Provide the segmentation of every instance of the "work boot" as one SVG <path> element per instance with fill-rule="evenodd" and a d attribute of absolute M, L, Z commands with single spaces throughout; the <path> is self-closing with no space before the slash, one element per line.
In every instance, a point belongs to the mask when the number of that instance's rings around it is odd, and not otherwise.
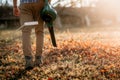
<path fill-rule="evenodd" d="M 34 67 L 33 62 L 33 58 L 29 56 L 25 56 L 25 60 L 26 62 L 25 66 L 25 70 L 29 70 L 33 69 L 33 65 Z"/>
<path fill-rule="evenodd" d="M 35 66 L 36 66 L 40 67 L 42 63 L 42 56 L 36 56 L 35 59 Z"/>

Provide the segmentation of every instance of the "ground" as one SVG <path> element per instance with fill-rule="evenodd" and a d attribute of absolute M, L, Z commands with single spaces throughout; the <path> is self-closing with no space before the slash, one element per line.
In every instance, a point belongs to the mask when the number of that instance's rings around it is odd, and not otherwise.
<path fill-rule="evenodd" d="M 45 31 L 43 54 L 43 64 L 39 67 L 35 67 L 33 70 L 27 71 L 24 70 L 24 63 L 25 63 L 22 51 L 21 44 L 21 32 L 14 29 L 6 30 L 0 30 L 0 76 L 0 80 L 6 80 L 4 79 L 13 80 L 120 80 L 120 29 L 119 25 L 105 26 L 96 24 L 88 27 L 82 26 L 84 27 L 71 27 L 69 26 L 61 28 L 55 28 L 55 34 L 57 42 L 57 46 L 56 48 L 51 45 L 50 37 L 47 28 L 45 28 L 44 33 Z M 35 48 L 36 48 L 35 44 L 35 40 L 34 31 L 32 33 L 32 47 L 34 54 L 35 52 Z"/>

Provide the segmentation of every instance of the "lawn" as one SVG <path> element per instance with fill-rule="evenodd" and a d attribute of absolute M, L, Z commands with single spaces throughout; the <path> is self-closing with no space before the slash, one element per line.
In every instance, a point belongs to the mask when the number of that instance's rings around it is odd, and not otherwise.
<path fill-rule="evenodd" d="M 24 70 L 24 63 L 25 63 L 22 51 L 21 44 L 21 33 L 20 31 L 12 30 L 0 30 L 0 76 L 0 80 L 7 80 L 5 79 L 12 80 L 120 80 L 120 29 L 119 25 L 105 26 L 99 25 L 91 25 L 93 26 L 85 27 L 86 26 L 80 27 L 73 27 L 55 28 L 55 34 L 57 42 L 58 47 L 54 48 L 51 44 L 51 42 L 49 34 L 47 29 L 45 28 L 44 33 L 45 31 L 43 54 L 44 58 L 43 59 L 43 64 L 39 67 L 35 67 L 33 70 L 27 71 Z M 32 44 L 33 54 L 35 51 L 35 47 L 36 49 L 35 43 L 35 39 L 34 30 L 31 37 L 32 39 Z"/>

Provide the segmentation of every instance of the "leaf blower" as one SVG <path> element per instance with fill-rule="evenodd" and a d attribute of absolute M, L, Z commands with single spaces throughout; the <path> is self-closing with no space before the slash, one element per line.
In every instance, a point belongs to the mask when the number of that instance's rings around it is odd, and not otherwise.
<path fill-rule="evenodd" d="M 54 47 L 57 47 L 56 41 L 54 33 L 53 24 L 54 19 L 55 20 L 57 16 L 57 12 L 56 11 L 51 5 L 48 1 L 49 0 L 45 0 L 45 4 L 43 8 L 40 12 L 40 15 L 43 21 L 45 21 L 46 24 L 49 30 L 50 35 L 51 37 L 52 43 Z"/>

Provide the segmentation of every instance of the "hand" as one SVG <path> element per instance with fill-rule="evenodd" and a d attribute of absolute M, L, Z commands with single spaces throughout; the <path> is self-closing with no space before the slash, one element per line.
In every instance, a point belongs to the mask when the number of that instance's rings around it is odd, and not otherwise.
<path fill-rule="evenodd" d="M 20 16 L 20 11 L 18 7 L 13 7 L 13 12 L 14 16 Z"/>

